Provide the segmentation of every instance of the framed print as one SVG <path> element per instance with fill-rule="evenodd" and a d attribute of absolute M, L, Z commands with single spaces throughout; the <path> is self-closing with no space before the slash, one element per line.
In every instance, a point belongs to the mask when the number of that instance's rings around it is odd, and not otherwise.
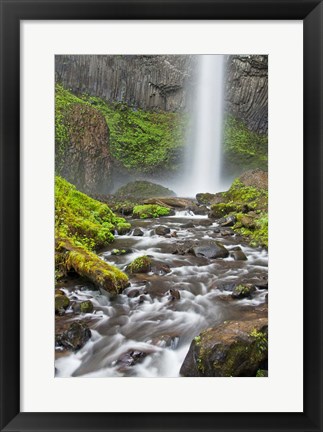
<path fill-rule="evenodd" d="M 20 2 L 1 0 L 1 303 L 1 430 L 235 430 L 322 430 L 322 295 L 321 291 L 322 75 L 322 1 L 264 2 L 159 2 L 65 1 Z"/>

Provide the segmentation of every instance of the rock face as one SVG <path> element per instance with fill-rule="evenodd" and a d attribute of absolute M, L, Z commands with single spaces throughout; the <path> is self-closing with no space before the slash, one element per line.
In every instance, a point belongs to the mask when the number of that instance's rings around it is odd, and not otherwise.
<path fill-rule="evenodd" d="M 111 159 L 109 149 L 109 132 L 107 124 L 104 117 L 96 110 L 89 106 L 79 104 L 75 104 L 70 107 L 65 120 L 68 130 L 69 140 L 62 152 L 56 154 L 56 168 L 59 174 L 77 187 L 81 191 L 87 193 L 106 193 L 110 190 L 112 185 L 111 174 Z"/>
<path fill-rule="evenodd" d="M 86 55 L 78 56 L 62 55 L 55 58 L 56 72 L 56 80 L 76 94 L 86 93 L 113 102 L 123 102 L 129 105 L 147 110 L 176 111 L 184 111 L 194 104 L 194 88 L 197 82 L 196 67 L 199 55 L 117 55 L 113 56 L 103 55 Z M 227 58 L 225 93 L 227 111 L 234 117 L 241 120 L 250 130 L 260 133 L 267 133 L 268 127 L 268 57 L 263 55 L 232 55 Z"/>
<path fill-rule="evenodd" d="M 233 321 L 225 322 L 217 327 L 208 329 L 204 331 L 192 341 L 190 348 L 179 373 L 183 376 L 190 377 L 194 376 L 201 377 L 229 377 L 256 376 L 258 369 L 267 369 L 268 355 L 268 323 L 267 318 L 259 318 L 255 319 L 237 322 Z"/>
<path fill-rule="evenodd" d="M 242 120 L 245 125 L 252 131 L 263 134 L 268 132 L 268 55 L 236 56 L 234 55 L 229 57 L 227 65 L 226 84 L 226 91 L 225 89 L 227 111 L 236 118 Z"/>
<path fill-rule="evenodd" d="M 183 110 L 188 104 L 189 93 L 184 89 L 193 73 L 193 67 L 197 56 L 183 55 L 87 55 L 78 56 L 62 55 L 55 58 L 56 70 L 56 81 L 61 82 L 65 88 L 69 88 L 76 94 L 85 93 L 103 98 L 108 101 L 124 102 L 131 106 L 152 110 L 175 111 Z"/>

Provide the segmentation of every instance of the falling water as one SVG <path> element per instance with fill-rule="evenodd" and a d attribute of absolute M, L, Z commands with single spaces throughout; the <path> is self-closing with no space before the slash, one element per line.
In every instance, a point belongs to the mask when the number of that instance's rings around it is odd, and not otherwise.
<path fill-rule="evenodd" d="M 196 103 L 193 112 L 193 124 L 192 137 L 190 138 L 191 144 L 187 146 L 190 153 L 187 164 L 188 176 L 185 187 L 191 196 L 199 192 L 209 192 L 214 193 L 218 191 L 223 190 L 224 186 L 221 177 L 221 158 L 223 118 L 223 111 L 224 107 L 223 100 L 224 57 L 224 55 L 200 55 L 198 69 L 199 67 L 196 99 Z"/>

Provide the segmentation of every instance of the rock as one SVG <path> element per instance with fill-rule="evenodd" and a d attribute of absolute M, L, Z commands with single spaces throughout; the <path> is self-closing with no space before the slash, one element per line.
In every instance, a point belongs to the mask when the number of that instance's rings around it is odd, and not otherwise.
<path fill-rule="evenodd" d="M 157 262 L 159 263 L 154 263 L 154 265 L 152 267 L 152 272 L 161 276 L 166 275 L 164 274 L 169 274 L 171 271 L 169 264 L 161 263 Z"/>
<path fill-rule="evenodd" d="M 158 184 L 146 181 L 135 181 L 127 184 L 118 189 L 115 195 L 118 199 L 122 199 L 131 197 L 132 198 L 141 200 L 145 198 L 157 197 L 161 197 L 176 196 L 175 192 Z"/>
<path fill-rule="evenodd" d="M 192 212 L 196 215 L 207 215 L 209 211 L 207 207 L 202 205 L 201 206 L 195 205 L 191 205 L 191 206 L 187 208 L 187 210 Z"/>
<path fill-rule="evenodd" d="M 244 215 L 240 217 L 239 221 L 242 226 L 249 229 L 254 230 L 256 227 L 256 221 L 254 217 L 248 215 Z"/>
<path fill-rule="evenodd" d="M 209 205 L 214 202 L 214 201 L 216 198 L 216 194 L 208 193 L 198 193 L 196 196 L 196 198 L 197 202 L 201 205 Z"/>
<path fill-rule="evenodd" d="M 85 344 L 91 337 L 91 332 L 87 325 L 84 321 L 74 321 L 67 330 L 62 333 L 58 338 L 58 344 L 69 350 L 76 351 L 82 348 Z"/>
<path fill-rule="evenodd" d="M 76 186 L 79 190 L 88 194 L 95 193 L 108 193 L 112 186 L 112 161 L 110 153 L 110 146 L 109 129 L 104 115 L 96 109 L 87 105 L 79 103 L 72 103 L 62 114 L 63 118 L 63 122 L 67 130 L 68 139 L 60 142 L 60 151 L 56 153 L 55 165 L 57 173 Z"/>
<path fill-rule="evenodd" d="M 223 230 L 221 230 L 220 233 L 221 236 L 224 237 L 231 236 L 235 234 L 233 230 L 227 229 Z"/>
<path fill-rule="evenodd" d="M 171 288 L 169 291 L 170 296 L 169 298 L 171 301 L 176 300 L 180 300 L 180 294 L 179 290 Z"/>
<path fill-rule="evenodd" d="M 237 211 L 237 207 L 238 206 L 233 203 L 223 203 L 222 202 L 215 204 L 211 205 L 210 209 L 208 212 L 208 217 L 210 218 L 217 219 L 222 218 L 229 214 L 229 213 Z"/>
<path fill-rule="evenodd" d="M 250 170 L 242 174 L 239 178 L 240 182 L 247 186 L 255 187 L 255 188 L 268 190 L 268 172 L 258 169 L 253 169 L 255 170 Z"/>
<path fill-rule="evenodd" d="M 152 261 L 148 256 L 141 256 L 132 261 L 132 262 L 127 268 L 127 270 L 131 273 L 147 273 L 151 271 L 151 267 Z"/>
<path fill-rule="evenodd" d="M 234 226 L 237 221 L 236 217 L 233 215 L 231 215 L 225 218 L 221 222 L 221 226 L 224 227 L 229 227 Z"/>
<path fill-rule="evenodd" d="M 239 260 L 244 260 L 244 261 L 248 259 L 244 252 L 240 249 L 241 250 L 235 250 L 231 252 L 232 256 L 233 256 L 234 260 L 238 261 Z"/>
<path fill-rule="evenodd" d="M 147 355 L 147 353 L 140 351 L 129 350 L 128 352 L 122 354 L 118 359 L 116 363 L 116 367 L 117 366 L 119 371 L 124 371 L 138 363 L 142 362 L 145 358 Z"/>
<path fill-rule="evenodd" d="M 194 221 L 190 221 L 188 222 L 181 225 L 180 224 L 180 228 L 186 229 L 189 228 L 194 228 L 195 226 L 193 222 Z"/>
<path fill-rule="evenodd" d="M 237 284 L 232 293 L 232 298 L 237 299 L 247 298 L 251 298 L 254 293 L 256 290 L 255 286 L 251 284 Z"/>
<path fill-rule="evenodd" d="M 228 321 L 214 328 L 209 328 L 193 339 L 192 343 L 180 370 L 180 375 L 188 377 L 229 377 L 256 376 L 257 369 L 267 369 L 268 355 L 268 318 L 258 318 L 256 319 L 241 321 Z"/>
<path fill-rule="evenodd" d="M 140 304 L 148 300 L 148 299 L 145 295 L 141 294 L 143 295 L 140 295 L 138 300 L 139 304 Z"/>
<path fill-rule="evenodd" d="M 201 256 L 211 259 L 220 258 L 225 258 L 229 256 L 229 252 L 228 251 L 220 242 L 215 241 L 202 244 L 204 243 L 199 244 L 199 246 L 193 248 L 193 251 L 196 257 Z"/>
<path fill-rule="evenodd" d="M 197 223 L 201 226 L 210 226 L 214 223 L 208 219 L 203 219 L 201 220 Z"/>
<path fill-rule="evenodd" d="M 262 281 L 256 281 L 255 284 L 256 287 L 261 290 L 268 290 L 268 280 L 264 280 Z"/>
<path fill-rule="evenodd" d="M 93 305 L 93 303 L 89 300 L 85 300 L 87 301 L 82 301 L 80 304 L 80 309 L 81 313 L 92 313 L 94 308 Z"/>
<path fill-rule="evenodd" d="M 178 335 L 164 335 L 156 337 L 147 342 L 153 345 L 155 345 L 162 348 L 167 348 L 176 349 L 177 345 L 178 345 L 179 337 Z"/>
<path fill-rule="evenodd" d="M 131 249 L 120 249 L 122 250 L 117 249 L 113 249 L 111 252 L 111 255 L 116 256 L 124 255 L 128 254 L 133 253 L 133 250 Z"/>
<path fill-rule="evenodd" d="M 256 374 L 256 377 L 268 377 L 268 370 L 260 369 L 259 368 Z"/>
<path fill-rule="evenodd" d="M 155 228 L 155 232 L 157 235 L 164 236 L 167 234 L 169 234 L 171 232 L 170 228 L 169 228 L 165 226 L 159 226 Z"/>
<path fill-rule="evenodd" d="M 58 295 L 65 295 L 64 291 L 60 289 L 56 289 L 55 292 L 55 296 Z"/>
<path fill-rule="evenodd" d="M 172 254 L 176 254 L 181 255 L 189 254 L 193 253 L 193 249 L 196 244 L 194 241 L 188 240 L 183 243 L 178 243 L 175 245 L 174 245 L 172 250 L 171 251 Z"/>
<path fill-rule="evenodd" d="M 127 294 L 128 297 L 130 298 L 134 298 L 139 296 L 140 295 L 140 291 L 137 289 L 134 289 L 130 290 Z"/>
<path fill-rule="evenodd" d="M 135 228 L 132 233 L 133 236 L 140 236 L 140 237 L 144 235 L 144 232 L 139 228 Z"/>
<path fill-rule="evenodd" d="M 66 295 L 58 294 L 60 295 L 55 295 L 55 313 L 62 314 L 68 307 L 70 303 L 69 299 Z"/>

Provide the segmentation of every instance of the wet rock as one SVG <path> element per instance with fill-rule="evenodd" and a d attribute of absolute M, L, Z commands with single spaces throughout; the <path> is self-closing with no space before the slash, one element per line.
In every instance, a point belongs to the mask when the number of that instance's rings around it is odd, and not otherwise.
<path fill-rule="evenodd" d="M 92 313 L 94 308 L 93 305 L 93 303 L 89 300 L 85 300 L 87 301 L 82 301 L 80 304 L 80 312 L 83 313 Z"/>
<path fill-rule="evenodd" d="M 241 260 L 244 261 L 248 259 L 244 252 L 243 252 L 241 248 L 234 250 L 231 253 L 231 254 L 234 259 L 234 260 L 239 261 Z"/>
<path fill-rule="evenodd" d="M 208 193 L 199 193 L 196 195 L 196 199 L 199 204 L 204 205 L 209 205 L 215 201 L 217 196 L 216 194 Z"/>
<path fill-rule="evenodd" d="M 136 258 L 127 268 L 127 270 L 131 273 L 147 273 L 151 271 L 151 266 L 152 260 L 147 256 L 143 256 Z"/>
<path fill-rule="evenodd" d="M 169 300 L 173 301 L 176 300 L 180 300 L 180 294 L 179 290 L 171 288 L 169 291 Z"/>
<path fill-rule="evenodd" d="M 254 293 L 255 293 L 256 289 L 254 285 L 250 284 L 237 284 L 232 293 L 232 298 L 237 299 L 247 298 L 251 298 Z"/>
<path fill-rule="evenodd" d="M 192 212 L 196 215 L 207 215 L 209 210 L 208 209 L 206 206 L 202 205 L 191 205 L 187 210 Z"/>
<path fill-rule="evenodd" d="M 144 235 L 144 232 L 139 228 L 135 228 L 132 233 L 133 236 L 140 236 L 140 237 Z"/>
<path fill-rule="evenodd" d="M 162 263 L 155 263 L 152 267 L 152 272 L 155 274 L 162 276 L 171 272 L 170 266 L 168 264 Z"/>
<path fill-rule="evenodd" d="M 267 318 L 258 318 L 256 319 L 241 321 L 228 321 L 214 328 L 210 328 L 204 331 L 192 341 L 190 348 L 180 370 L 180 375 L 188 377 L 229 377 L 256 376 L 258 369 L 265 369 L 265 366 L 268 361 L 268 322 Z"/>
<path fill-rule="evenodd" d="M 239 221 L 242 227 L 249 228 L 247 229 L 254 230 L 256 227 L 256 216 L 254 217 L 249 214 L 248 215 L 244 215 L 240 217 Z"/>
<path fill-rule="evenodd" d="M 221 236 L 224 237 L 231 236 L 235 234 L 233 230 L 229 229 L 224 229 L 226 230 L 221 230 L 220 233 Z"/>
<path fill-rule="evenodd" d="M 56 343 L 61 346 L 69 350 L 76 351 L 82 348 L 85 344 L 91 337 L 91 332 L 87 325 L 84 321 L 76 321 L 71 323 L 67 330 L 62 333 L 61 335 L 57 335 Z"/>
<path fill-rule="evenodd" d="M 177 345 L 178 345 L 179 337 L 178 335 L 164 335 L 156 337 L 155 337 L 151 340 L 147 342 L 150 343 L 153 345 L 163 348 L 167 348 L 176 349 Z"/>
<path fill-rule="evenodd" d="M 60 289 L 56 289 L 55 292 L 55 296 L 58 295 L 65 295 L 64 291 Z"/>
<path fill-rule="evenodd" d="M 211 220 L 207 219 L 204 219 L 200 220 L 198 224 L 201 226 L 210 226 L 214 223 Z"/>
<path fill-rule="evenodd" d="M 267 290 L 268 288 L 268 280 L 265 280 L 257 282 L 256 280 L 255 285 L 256 287 L 261 290 Z"/>
<path fill-rule="evenodd" d="M 169 234 L 171 232 L 170 228 L 169 228 L 165 226 L 158 226 L 155 228 L 155 232 L 157 235 L 164 236 L 167 234 Z"/>
<path fill-rule="evenodd" d="M 140 295 L 138 300 L 139 304 L 143 303 L 149 299 L 144 295 L 142 295 L 144 294 Z"/>
<path fill-rule="evenodd" d="M 196 246 L 196 243 L 193 241 L 189 240 L 182 243 L 178 243 L 174 246 L 172 248 L 171 253 L 174 254 L 182 255 L 194 253 L 193 250 L 194 246 Z"/>
<path fill-rule="evenodd" d="M 193 222 L 194 221 L 190 221 L 188 222 L 181 225 L 180 224 L 180 228 L 186 229 L 189 228 L 194 228 L 195 226 Z"/>
<path fill-rule="evenodd" d="M 143 361 L 147 355 L 147 353 L 146 352 L 130 350 L 119 357 L 116 363 L 116 367 L 117 366 L 119 371 L 122 371 L 126 370 L 130 367 L 134 366 L 134 365 Z"/>
<path fill-rule="evenodd" d="M 133 252 L 132 249 L 114 249 L 111 251 L 111 255 L 118 256 L 129 254 Z"/>
<path fill-rule="evenodd" d="M 193 249 L 195 256 L 202 256 L 211 259 L 221 258 L 225 258 L 229 256 L 229 252 L 228 251 L 220 242 L 215 241 L 213 242 L 205 243 L 193 248 Z"/>
<path fill-rule="evenodd" d="M 177 232 L 175 231 L 173 231 L 170 236 L 171 237 L 176 238 L 177 236 Z"/>
<path fill-rule="evenodd" d="M 59 295 L 55 295 L 55 313 L 59 314 L 63 314 L 64 312 L 68 307 L 70 303 L 70 302 L 67 296 L 63 294 L 57 294 Z"/>
<path fill-rule="evenodd" d="M 233 292 L 236 286 L 236 283 L 234 282 L 219 282 L 221 283 L 217 283 L 216 288 L 221 291 Z"/>
<path fill-rule="evenodd" d="M 134 289 L 130 290 L 127 294 L 128 297 L 130 298 L 134 298 L 139 296 L 140 295 L 140 291 L 137 289 Z"/>
<path fill-rule="evenodd" d="M 224 227 L 229 227 L 235 225 L 235 224 L 237 221 L 236 216 L 232 215 L 229 216 L 225 218 L 221 221 L 221 226 Z"/>

